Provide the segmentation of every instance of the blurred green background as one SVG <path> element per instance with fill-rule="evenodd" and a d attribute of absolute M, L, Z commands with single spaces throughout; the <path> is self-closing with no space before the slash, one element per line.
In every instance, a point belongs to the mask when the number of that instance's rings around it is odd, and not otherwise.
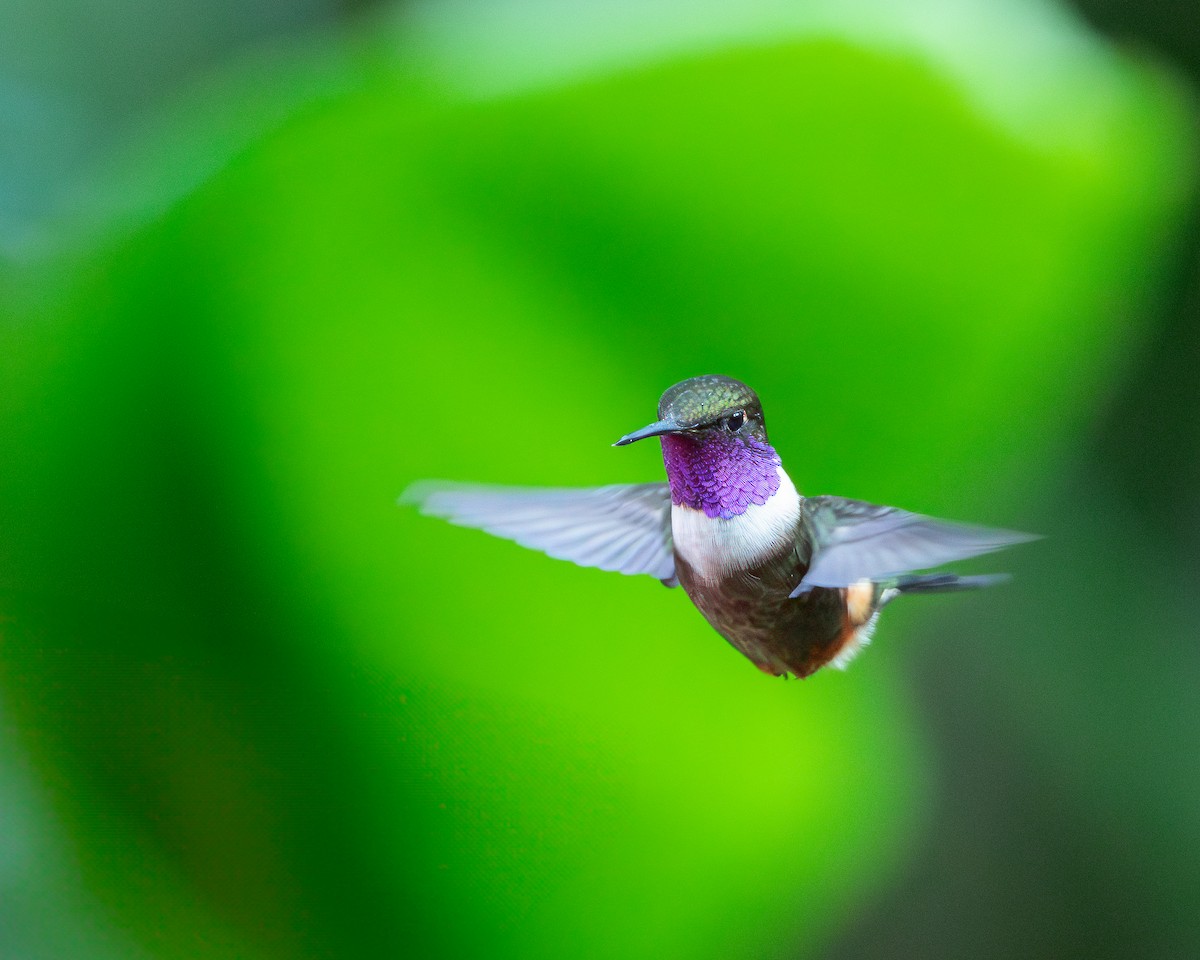
<path fill-rule="evenodd" d="M 1194 80 L 1200 72 L 1200 9 L 1082 0 L 1080 8 L 1025 0 L 710 3 L 432 0 L 416 3 L 16 0 L 0 8 L 0 958 L 416 958 L 1177 957 L 1200 955 L 1200 658 L 1195 617 L 1200 578 L 1200 360 Z M 616 437 L 649 421 L 664 387 L 704 371 L 744 378 L 761 393 L 775 442 L 802 492 L 835 493 L 1047 534 L 1047 540 L 975 566 L 1015 572 L 1004 590 L 897 605 L 851 670 L 788 683 L 765 679 L 706 626 L 679 591 L 554 561 L 396 508 L 395 496 L 417 477 L 574 486 L 660 478 L 652 445 L 613 451 Z"/>

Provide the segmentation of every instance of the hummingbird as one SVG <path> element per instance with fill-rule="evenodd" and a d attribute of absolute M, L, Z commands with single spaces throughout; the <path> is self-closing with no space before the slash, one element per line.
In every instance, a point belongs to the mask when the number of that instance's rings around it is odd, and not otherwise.
<path fill-rule="evenodd" d="M 769 439 L 759 397 L 746 384 L 726 376 L 704 375 L 678 382 L 661 396 L 657 421 L 618 439 L 614 447 L 659 437 L 667 481 L 582 488 L 528 488 L 421 481 L 408 488 L 400 499 L 426 514 L 482 530 L 579 565 L 656 578 L 669 587 L 680 586 L 714 630 L 767 675 L 805 678 L 827 664 L 843 669 L 869 641 L 881 610 L 900 595 L 979 589 L 1006 579 L 1005 574 L 962 576 L 944 572 L 918 572 L 1036 538 L 1028 534 L 937 519 L 895 508 L 836 496 L 801 496 Z"/>

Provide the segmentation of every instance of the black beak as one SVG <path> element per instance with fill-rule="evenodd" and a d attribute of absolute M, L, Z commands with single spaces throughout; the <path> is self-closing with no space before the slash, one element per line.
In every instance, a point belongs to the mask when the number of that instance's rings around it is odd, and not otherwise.
<path fill-rule="evenodd" d="M 665 420 L 656 422 L 624 436 L 614 443 L 613 446 L 624 446 L 643 439 L 671 433 L 680 432 L 688 428 L 673 421 Z"/>

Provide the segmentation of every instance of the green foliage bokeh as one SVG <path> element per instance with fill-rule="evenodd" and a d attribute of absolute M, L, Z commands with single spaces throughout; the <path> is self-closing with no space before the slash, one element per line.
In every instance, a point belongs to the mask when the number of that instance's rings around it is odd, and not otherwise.
<path fill-rule="evenodd" d="M 155 956 L 753 957 L 789 939 L 813 949 L 907 848 L 929 787 L 929 761 L 893 663 L 873 650 L 850 674 L 771 684 L 709 630 L 677 591 L 559 563 L 400 511 L 394 499 L 409 481 L 428 476 L 523 484 L 582 485 L 652 479 L 662 470 L 650 445 L 614 452 L 611 440 L 651 419 L 662 388 L 701 371 L 735 374 L 760 391 L 775 441 L 802 491 L 842 493 L 985 522 L 1010 523 L 1040 461 L 1082 421 L 1087 402 L 1113 370 L 1187 167 L 1177 106 L 1160 80 L 1112 59 L 1113 90 L 1058 149 L 1015 131 L 980 109 L 957 83 L 917 57 L 817 37 L 653 58 L 599 75 L 482 98 L 452 92 L 415 70 L 366 61 L 346 91 L 309 100 L 153 221 L 54 270 L 6 336 L 7 410 L 2 424 L 6 690 L 53 782 L 92 885 Z M 951 616 L 987 616 L 1001 600 L 970 598 Z M 902 621 L 880 627 L 878 644 L 904 645 Z"/>

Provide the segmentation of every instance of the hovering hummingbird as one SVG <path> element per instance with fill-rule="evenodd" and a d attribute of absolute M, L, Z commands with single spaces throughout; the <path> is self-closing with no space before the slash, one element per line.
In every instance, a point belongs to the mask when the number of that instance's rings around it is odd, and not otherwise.
<path fill-rule="evenodd" d="M 761 403 L 749 386 L 728 377 L 713 375 L 690 378 L 669 388 L 660 399 L 657 422 L 619 438 L 614 447 L 660 437 L 668 482 L 575 489 L 521 488 L 422 481 L 408 488 L 400 502 L 416 504 L 423 513 L 482 530 L 579 565 L 655 577 L 669 587 L 681 586 L 712 627 L 766 674 L 806 677 L 828 663 L 842 669 L 869 640 L 881 609 L 900 595 L 980 588 L 1005 579 L 1004 575 L 967 576 L 914 572 L 1035 539 L 1028 534 L 943 521 L 894 508 L 833 496 L 801 497 L 768 439 Z"/>

